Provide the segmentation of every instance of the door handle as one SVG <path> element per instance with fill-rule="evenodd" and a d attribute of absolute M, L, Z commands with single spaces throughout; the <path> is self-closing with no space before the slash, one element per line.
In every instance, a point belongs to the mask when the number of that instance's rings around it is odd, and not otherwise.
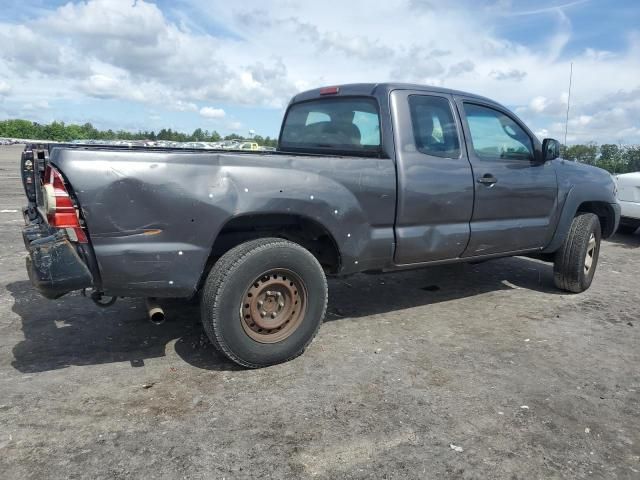
<path fill-rule="evenodd" d="M 497 179 L 491 174 L 487 173 L 477 179 L 478 183 L 486 185 L 491 186 L 497 183 Z"/>

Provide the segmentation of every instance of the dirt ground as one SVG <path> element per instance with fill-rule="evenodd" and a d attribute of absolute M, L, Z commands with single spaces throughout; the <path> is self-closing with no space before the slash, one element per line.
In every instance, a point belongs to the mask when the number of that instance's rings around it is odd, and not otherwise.
<path fill-rule="evenodd" d="M 218 478 L 511 478 L 640 478 L 640 235 L 617 236 L 603 244 L 598 271 L 591 289 L 580 296 L 561 293 L 553 287 L 551 265 L 524 258 L 503 259 L 476 265 L 460 265 L 378 276 L 363 275 L 330 281 L 329 317 L 305 354 L 290 363 L 260 370 L 241 370 L 215 353 L 201 329 L 197 307 L 179 302 L 165 302 L 169 322 L 159 327 L 147 322 L 143 300 L 124 299 L 103 310 L 76 293 L 51 302 L 39 296 L 27 281 L 21 235 L 23 194 L 18 176 L 19 147 L 0 147 L 0 473 L 1 478 L 167 478 L 211 479 Z"/>

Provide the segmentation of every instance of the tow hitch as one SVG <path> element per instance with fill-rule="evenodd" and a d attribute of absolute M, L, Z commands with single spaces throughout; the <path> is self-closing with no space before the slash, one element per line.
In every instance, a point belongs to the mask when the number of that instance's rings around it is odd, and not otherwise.
<path fill-rule="evenodd" d="M 93 291 L 89 294 L 89 298 L 99 307 L 104 308 L 112 306 L 117 301 L 117 296 L 112 296 L 110 297 L 104 296 L 102 292 L 97 291 Z M 83 296 L 87 297 L 86 289 L 82 289 L 81 293 Z"/>

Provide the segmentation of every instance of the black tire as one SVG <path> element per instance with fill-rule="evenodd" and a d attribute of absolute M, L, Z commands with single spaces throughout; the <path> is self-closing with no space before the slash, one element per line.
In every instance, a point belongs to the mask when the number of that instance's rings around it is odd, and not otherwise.
<path fill-rule="evenodd" d="M 568 292 L 579 293 L 588 289 L 592 282 L 597 265 L 601 239 L 601 229 L 598 217 L 591 213 L 579 213 L 572 221 L 568 234 L 562 246 L 556 253 L 554 263 L 554 281 L 557 287 Z M 592 238 L 596 241 L 592 249 L 589 244 Z"/>
<path fill-rule="evenodd" d="M 618 232 L 624 234 L 634 234 L 637 229 L 638 229 L 638 225 L 634 225 L 622 224 L 620 226 L 619 224 Z"/>
<path fill-rule="evenodd" d="M 233 362 L 248 368 L 259 368 L 288 361 L 302 354 L 316 334 L 325 316 L 328 293 L 326 278 L 322 267 L 310 252 L 298 244 L 280 238 L 261 238 L 243 243 L 230 250 L 219 259 L 210 271 L 203 289 L 201 304 L 201 316 L 205 331 L 216 348 Z M 287 271 L 294 275 L 306 293 L 304 315 L 298 314 L 295 329 L 291 330 L 287 337 L 271 343 L 263 343 L 251 337 L 243 316 L 247 292 L 257 284 L 256 279 L 269 278 L 265 273 L 272 271 Z"/>

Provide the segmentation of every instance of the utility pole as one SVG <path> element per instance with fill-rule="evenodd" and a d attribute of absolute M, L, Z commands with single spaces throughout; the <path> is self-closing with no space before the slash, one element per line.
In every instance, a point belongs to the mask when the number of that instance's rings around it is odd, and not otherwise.
<path fill-rule="evenodd" d="M 571 62 L 570 67 L 569 88 L 567 104 L 566 116 L 564 141 L 565 149 L 567 148 L 567 138 L 568 124 L 570 105 L 571 92 L 572 80 L 572 72 L 573 62 Z"/>

